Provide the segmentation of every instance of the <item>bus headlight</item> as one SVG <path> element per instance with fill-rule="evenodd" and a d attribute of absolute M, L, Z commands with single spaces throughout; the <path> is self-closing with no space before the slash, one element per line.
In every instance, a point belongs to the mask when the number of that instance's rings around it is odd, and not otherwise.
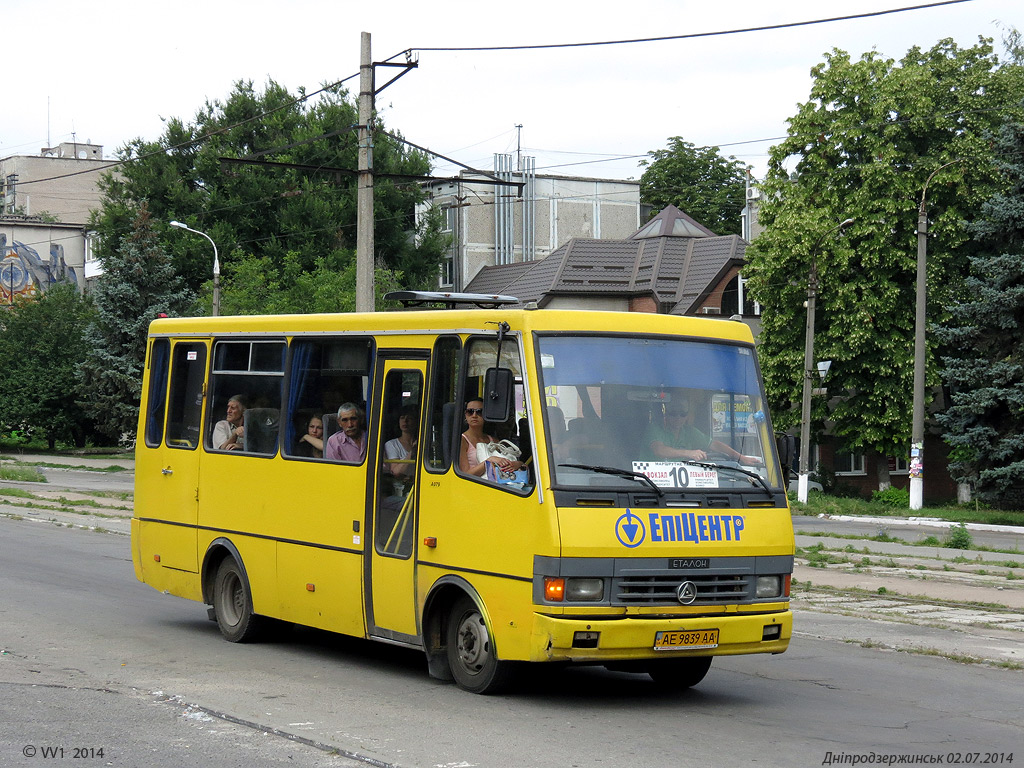
<path fill-rule="evenodd" d="M 777 597 L 781 595 L 781 578 L 777 575 L 771 576 L 758 576 L 756 582 L 756 597 L 761 598 L 766 598 Z"/>
<path fill-rule="evenodd" d="M 566 581 L 566 599 L 570 601 L 592 602 L 601 600 L 604 592 L 604 580 L 600 578 L 568 578 Z"/>

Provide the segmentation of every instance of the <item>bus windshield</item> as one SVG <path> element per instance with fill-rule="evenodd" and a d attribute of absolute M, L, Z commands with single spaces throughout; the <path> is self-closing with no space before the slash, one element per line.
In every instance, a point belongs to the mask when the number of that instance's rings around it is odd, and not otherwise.
<path fill-rule="evenodd" d="M 631 488 L 656 485 L 660 492 L 671 489 L 681 490 L 748 489 L 757 492 L 784 487 L 753 349 L 750 345 L 666 338 L 560 334 L 538 336 L 540 376 L 546 403 L 545 421 L 555 485 L 565 487 L 593 486 Z"/>

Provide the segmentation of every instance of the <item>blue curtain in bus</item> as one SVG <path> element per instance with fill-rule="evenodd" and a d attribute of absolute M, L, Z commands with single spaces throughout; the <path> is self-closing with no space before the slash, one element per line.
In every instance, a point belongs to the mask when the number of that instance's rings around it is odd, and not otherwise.
<path fill-rule="evenodd" d="M 145 438 L 147 445 L 156 446 L 162 442 L 163 434 L 163 420 L 167 391 L 169 369 L 170 343 L 165 339 L 159 339 L 154 342 L 150 366 L 151 374 L 146 424 L 146 433 Z"/>
<path fill-rule="evenodd" d="M 298 342 L 291 345 L 291 360 L 289 370 L 288 386 L 287 417 L 285 421 L 285 439 L 282 452 L 290 454 L 294 452 L 298 435 L 294 417 L 304 399 L 307 388 L 309 363 L 313 355 L 312 344 L 305 342 Z"/>

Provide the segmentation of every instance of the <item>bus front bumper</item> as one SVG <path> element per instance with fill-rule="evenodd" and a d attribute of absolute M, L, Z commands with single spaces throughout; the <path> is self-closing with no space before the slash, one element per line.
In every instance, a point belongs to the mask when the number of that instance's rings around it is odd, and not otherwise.
<path fill-rule="evenodd" d="M 792 611 L 785 611 L 760 614 L 720 615 L 697 617 L 594 617 L 580 618 L 535 614 L 531 661 L 560 661 L 592 663 L 694 656 L 781 653 L 787 649 L 792 633 Z M 655 645 L 661 645 L 664 649 L 656 650 Z"/>

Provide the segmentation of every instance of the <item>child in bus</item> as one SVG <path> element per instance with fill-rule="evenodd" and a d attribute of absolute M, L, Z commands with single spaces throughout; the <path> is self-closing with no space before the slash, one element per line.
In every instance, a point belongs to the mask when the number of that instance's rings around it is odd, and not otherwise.
<path fill-rule="evenodd" d="M 319 416 L 313 415 L 309 420 L 307 425 L 306 432 L 299 438 L 298 445 L 296 449 L 295 455 L 312 458 L 323 458 L 323 453 L 324 443 L 323 439 L 324 429 L 323 419 Z"/>

